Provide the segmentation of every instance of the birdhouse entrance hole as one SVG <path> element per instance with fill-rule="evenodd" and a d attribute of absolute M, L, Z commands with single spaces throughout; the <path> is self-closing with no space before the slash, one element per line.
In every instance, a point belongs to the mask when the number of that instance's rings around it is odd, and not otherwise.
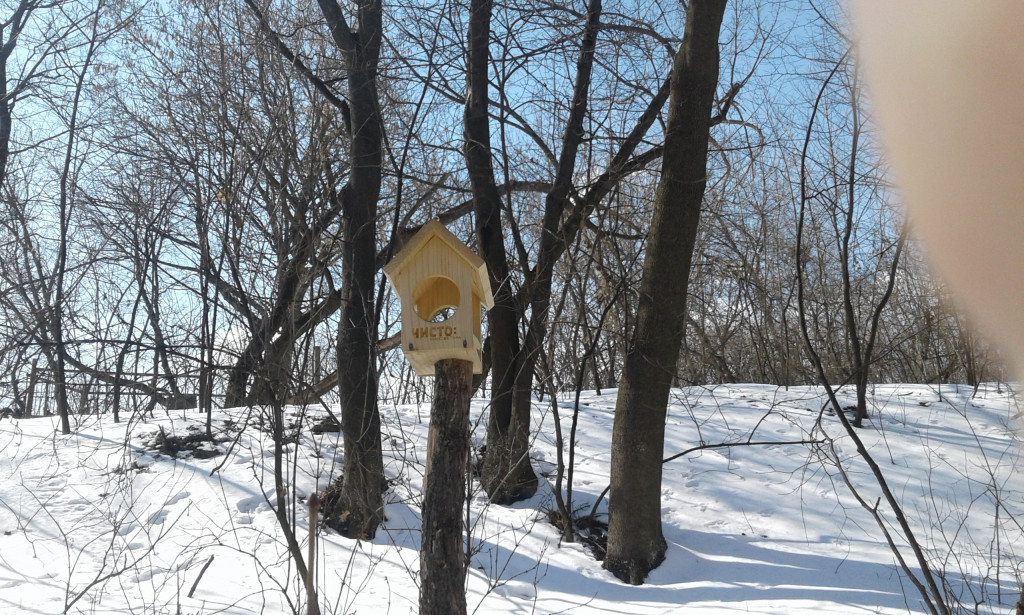
<path fill-rule="evenodd" d="M 440 323 L 449 320 L 455 313 L 460 301 L 461 296 L 458 286 L 450 279 L 444 276 L 431 276 L 421 280 L 416 284 L 413 295 L 415 309 L 418 316 L 425 321 L 433 323 Z"/>

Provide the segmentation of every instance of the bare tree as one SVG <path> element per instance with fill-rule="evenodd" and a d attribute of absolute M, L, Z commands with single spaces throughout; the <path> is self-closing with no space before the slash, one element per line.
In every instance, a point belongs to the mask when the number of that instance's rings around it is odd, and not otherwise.
<path fill-rule="evenodd" d="M 73 278 L 69 279 L 72 228 L 76 205 L 82 200 L 80 183 L 86 164 L 81 132 L 89 77 L 97 52 L 121 27 L 116 19 L 105 24 L 105 3 L 61 7 L 54 3 L 20 2 L 0 27 L 7 35 L 0 50 L 0 70 L 3 82 L 0 103 L 0 187 L 5 197 L 7 231 L 17 240 L 22 257 L 8 264 L 7 274 L 22 306 L 29 309 L 28 318 L 21 317 L 26 335 L 24 341 L 37 345 L 47 358 L 63 434 L 71 433 L 67 367 L 70 356 L 68 334 L 72 288 L 82 279 L 90 258 L 86 253 Z M 49 115 L 60 130 L 34 143 L 29 138 L 22 142 L 18 156 L 22 173 L 31 155 L 56 169 L 56 177 L 49 181 L 41 199 L 52 204 L 57 238 L 49 243 L 38 230 L 38 222 L 25 192 L 37 190 L 32 179 L 12 178 L 11 144 L 16 106 Z M 19 56 L 15 52 L 18 42 L 27 37 L 26 28 L 41 40 L 33 51 Z M 31 85 L 46 75 L 47 85 L 36 89 L 26 101 Z M 17 68 L 11 64 L 15 55 L 22 61 Z"/>
<path fill-rule="evenodd" d="M 837 60 L 822 85 L 807 129 L 800 163 L 800 241 L 797 266 L 804 289 L 802 310 L 813 296 L 822 308 L 811 313 L 819 332 L 816 342 L 832 356 L 834 379 L 853 383 L 856 392 L 855 427 L 861 427 L 868 414 L 866 405 L 867 389 L 877 352 L 883 312 L 893 294 L 906 236 L 901 219 L 888 208 L 888 190 L 879 153 L 873 150 L 872 134 L 861 104 L 862 90 L 848 50 Z M 833 33 L 831 37 L 841 43 L 841 38 Z"/>
<path fill-rule="evenodd" d="M 375 279 L 377 269 L 376 229 L 378 201 L 382 183 L 383 139 L 377 83 L 379 59 L 383 32 L 382 7 L 379 0 L 357 1 L 354 27 L 350 27 L 337 0 L 318 0 L 335 44 L 341 53 L 346 70 L 351 137 L 349 153 L 351 169 L 348 180 L 339 195 L 345 219 L 343 241 L 343 308 L 338 340 L 338 368 L 345 452 L 340 508 L 347 511 L 347 536 L 372 539 L 383 518 L 382 492 L 384 481 L 377 394 Z"/>

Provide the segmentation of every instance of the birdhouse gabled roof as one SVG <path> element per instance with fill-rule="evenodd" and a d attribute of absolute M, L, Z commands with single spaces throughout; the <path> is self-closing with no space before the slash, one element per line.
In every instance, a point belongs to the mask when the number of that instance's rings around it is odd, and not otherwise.
<path fill-rule="evenodd" d="M 385 274 L 396 288 L 403 271 L 416 260 L 417 255 L 431 242 L 439 241 L 461 259 L 472 272 L 473 290 L 480 298 L 481 304 L 487 309 L 493 308 L 493 297 L 485 263 L 481 257 L 476 254 L 436 219 L 432 219 L 422 226 L 419 230 L 383 268 Z"/>

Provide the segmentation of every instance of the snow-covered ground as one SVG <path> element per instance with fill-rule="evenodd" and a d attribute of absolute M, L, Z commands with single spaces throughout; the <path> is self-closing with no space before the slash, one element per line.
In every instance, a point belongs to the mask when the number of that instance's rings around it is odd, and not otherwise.
<path fill-rule="evenodd" d="M 72 436 L 55 435 L 55 419 L 0 420 L 0 613 L 305 613 L 303 593 L 274 512 L 273 445 L 261 426 L 260 409 L 229 409 L 214 413 L 220 455 L 204 459 L 156 454 L 150 446 L 158 430 L 181 436 L 202 428 L 204 415 L 179 410 L 115 425 L 109 417 L 81 417 Z M 467 587 L 469 609 L 478 613 L 878 613 L 927 612 L 920 596 L 899 568 L 875 520 L 851 495 L 824 444 L 756 444 L 694 451 L 663 465 L 663 526 L 669 546 L 666 562 L 639 587 L 624 585 L 609 575 L 581 544 L 561 542 L 545 513 L 554 503 L 548 482 L 532 500 L 509 507 L 491 506 L 475 485 L 471 505 L 472 564 Z M 912 528 L 951 591 L 971 612 L 1007 613 L 1019 594 L 1024 550 L 1020 439 L 1014 430 L 1019 407 L 1005 386 L 983 386 L 973 398 L 969 388 L 890 385 L 872 391 L 870 424 L 859 432 L 906 509 Z M 324 613 L 416 613 L 419 525 L 428 406 L 383 407 L 385 465 L 390 482 L 386 524 L 373 541 L 356 542 L 323 528 L 318 531 L 318 587 Z M 881 493 L 833 414 L 824 413 L 820 388 L 732 385 L 675 390 L 669 411 L 665 457 L 701 444 L 821 441 L 821 424 L 863 500 L 874 506 Z M 309 532 L 305 498 L 340 469 L 340 434 L 314 435 L 308 428 L 323 415 L 316 409 L 288 408 L 298 443 L 288 445 L 288 499 L 303 549 Z M 585 515 L 607 484 L 615 390 L 581 395 L 573 503 Z M 535 403 L 534 467 L 554 484 L 554 427 L 550 399 Z M 574 408 L 571 395 L 557 402 L 566 431 Z M 878 508 L 892 527 L 894 519 L 883 498 Z M 487 400 L 472 403 L 478 421 Z M 476 425 L 476 445 L 484 435 L 483 425 Z"/>

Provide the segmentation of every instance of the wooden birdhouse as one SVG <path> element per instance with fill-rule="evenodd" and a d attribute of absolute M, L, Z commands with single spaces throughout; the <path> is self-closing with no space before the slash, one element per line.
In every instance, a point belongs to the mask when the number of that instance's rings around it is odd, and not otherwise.
<path fill-rule="evenodd" d="M 401 335 L 402 349 L 419 376 L 434 376 L 434 364 L 441 359 L 459 359 L 472 362 L 474 373 L 482 373 L 481 307 L 489 309 L 494 305 L 485 262 L 438 221 L 432 220 L 424 225 L 383 269 L 385 274 L 398 293 L 401 302 L 402 326 Z"/>

